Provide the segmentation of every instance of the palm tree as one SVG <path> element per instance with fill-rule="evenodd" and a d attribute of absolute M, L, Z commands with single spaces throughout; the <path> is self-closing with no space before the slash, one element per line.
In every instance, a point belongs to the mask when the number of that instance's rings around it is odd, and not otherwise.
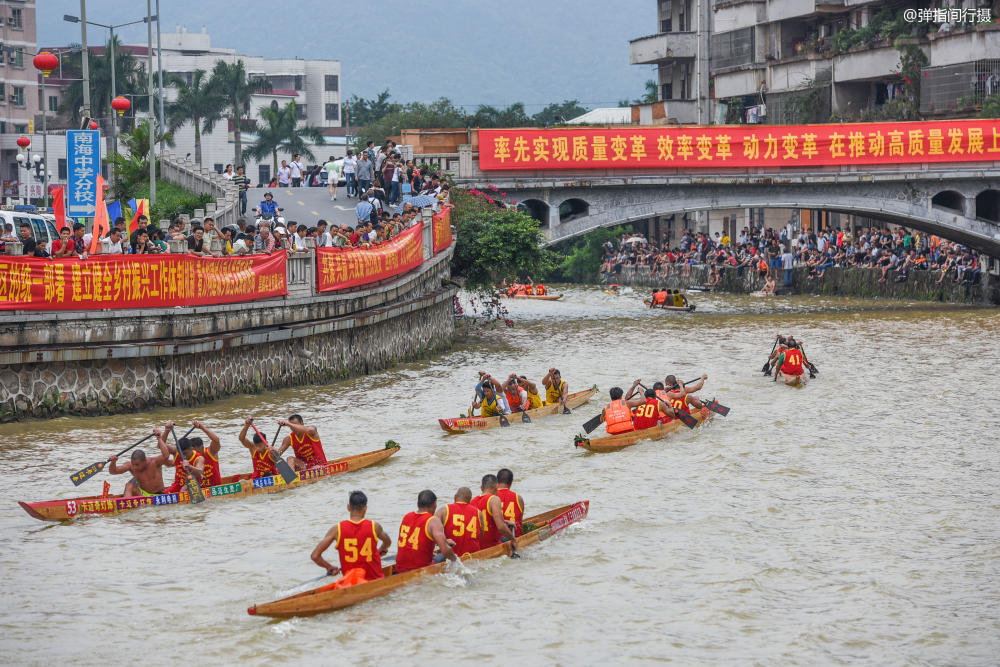
<path fill-rule="evenodd" d="M 274 174 L 278 168 L 278 150 L 294 155 L 300 154 L 309 160 L 314 160 L 315 156 L 308 147 L 308 143 L 321 144 L 324 140 L 324 136 L 318 128 L 311 126 L 297 127 L 297 107 L 293 100 L 282 108 L 260 107 L 261 122 L 257 123 L 256 132 L 259 139 L 246 149 L 246 156 L 259 160 L 270 154 L 272 158 Z"/>
<path fill-rule="evenodd" d="M 120 139 L 125 149 L 124 154 L 112 153 L 108 159 L 115 166 L 116 178 L 112 187 L 112 191 L 115 199 L 125 199 L 133 196 L 144 185 L 148 186 L 149 172 L 149 143 L 150 121 L 145 119 L 137 124 L 130 133 L 124 133 Z M 157 124 L 154 138 L 155 142 L 163 141 L 166 145 L 174 147 L 172 132 L 161 132 Z"/>
<path fill-rule="evenodd" d="M 236 63 L 230 64 L 220 60 L 213 69 L 211 79 L 207 87 L 222 96 L 229 111 L 229 118 L 233 123 L 235 146 L 234 165 L 242 165 L 242 158 L 241 121 L 248 111 L 254 93 L 270 91 L 272 87 L 270 81 L 262 77 L 248 77 L 243 61 L 239 59 Z"/>
<path fill-rule="evenodd" d="M 202 165 L 201 132 L 210 133 L 214 128 L 215 123 L 219 120 L 227 102 L 217 89 L 206 80 L 206 70 L 198 69 L 193 73 L 190 85 L 183 81 L 177 86 L 178 91 L 177 99 L 168 105 L 167 114 L 167 124 L 171 131 L 175 131 L 188 121 L 194 125 L 195 163 Z"/>

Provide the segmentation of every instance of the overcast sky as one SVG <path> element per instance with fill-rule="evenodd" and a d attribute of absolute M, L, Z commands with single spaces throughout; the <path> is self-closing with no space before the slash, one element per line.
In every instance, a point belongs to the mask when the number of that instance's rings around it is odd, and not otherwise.
<path fill-rule="evenodd" d="M 164 33 L 183 25 L 192 33 L 207 28 L 213 47 L 233 48 L 248 55 L 336 59 L 341 61 L 344 97 L 357 94 L 367 98 L 387 87 L 396 101 L 429 101 L 444 96 L 470 109 L 479 104 L 506 105 L 521 100 L 533 114 L 548 103 L 576 98 L 586 107 L 615 106 L 619 99 L 642 96 L 644 80 L 656 77 L 651 66 L 629 66 L 628 40 L 656 32 L 656 0 L 370 0 L 349 2 L 342 0 L 294 0 L 286 2 L 248 0 L 161 0 Z M 62 21 L 63 14 L 79 15 L 80 0 L 39 0 L 38 40 L 40 45 L 62 45 L 80 41 L 80 25 Z M 143 0 L 87 0 L 87 20 L 106 24 L 128 22 L 146 15 Z M 145 24 L 119 30 L 125 43 L 146 42 Z M 87 34 L 91 45 L 107 40 L 107 30 L 91 26 Z"/>

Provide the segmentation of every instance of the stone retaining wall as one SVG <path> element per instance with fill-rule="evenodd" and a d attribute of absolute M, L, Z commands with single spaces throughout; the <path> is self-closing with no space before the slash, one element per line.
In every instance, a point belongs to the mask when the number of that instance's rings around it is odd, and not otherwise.
<path fill-rule="evenodd" d="M 1000 304 L 1000 281 L 984 272 L 981 284 L 968 286 L 955 283 L 950 275 L 940 286 L 936 284 L 941 272 L 911 271 L 906 282 L 896 284 L 894 271 L 889 271 L 886 283 L 879 283 L 881 269 L 847 268 L 829 268 L 822 279 L 809 279 L 807 268 L 796 268 L 793 273 L 793 285 L 787 288 L 783 287 L 783 272 L 779 274 L 777 281 L 778 292 L 789 294 L 813 294 L 860 297 L 873 297 L 971 304 Z M 665 277 L 660 272 L 653 276 L 647 266 L 623 266 L 620 274 L 603 274 L 600 281 L 606 284 L 615 283 L 637 287 L 683 289 L 696 285 L 703 285 L 708 281 L 709 269 L 705 266 L 671 268 L 669 275 Z M 742 278 L 731 267 L 723 271 L 721 284 L 715 289 L 722 292 L 747 293 L 762 289 L 764 283 L 756 271 L 744 270 Z"/>

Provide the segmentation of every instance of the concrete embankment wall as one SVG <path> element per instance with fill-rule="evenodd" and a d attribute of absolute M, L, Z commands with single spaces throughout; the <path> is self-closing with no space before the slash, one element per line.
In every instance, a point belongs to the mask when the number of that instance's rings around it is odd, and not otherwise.
<path fill-rule="evenodd" d="M 779 273 L 776 283 L 779 293 L 798 294 L 817 294 L 835 296 L 873 297 L 969 304 L 1000 304 L 1000 280 L 984 272 L 980 285 L 960 285 L 950 276 L 939 285 L 940 272 L 911 271 L 906 282 L 895 283 L 896 272 L 888 272 L 886 283 L 879 283 L 881 269 L 847 268 L 829 268 L 822 279 L 809 279 L 807 268 L 796 268 L 793 274 L 793 285 L 787 288 L 783 286 L 783 272 Z M 652 288 L 657 287 L 682 289 L 695 285 L 704 285 L 708 280 L 709 268 L 702 266 L 672 268 L 666 277 L 659 271 L 654 276 L 646 266 L 633 267 L 624 266 L 619 274 L 602 274 L 601 282 Z M 723 292 L 748 293 L 762 289 L 764 283 L 755 271 L 745 270 L 741 278 L 735 269 L 725 269 L 722 274 L 722 282 L 716 289 Z"/>
<path fill-rule="evenodd" d="M 134 411 L 156 405 L 192 405 L 235 394 L 327 381 L 375 372 L 398 362 L 416 359 L 449 348 L 454 336 L 453 299 L 457 289 L 447 284 L 453 247 L 389 284 L 327 296 L 316 295 L 219 306 L 110 312 L 22 313 L 0 319 L 0 421 L 65 414 L 103 414 Z"/>

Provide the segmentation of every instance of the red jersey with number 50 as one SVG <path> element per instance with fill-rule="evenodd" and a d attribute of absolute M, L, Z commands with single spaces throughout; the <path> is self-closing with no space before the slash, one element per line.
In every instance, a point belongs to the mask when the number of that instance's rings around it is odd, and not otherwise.
<path fill-rule="evenodd" d="M 690 414 L 690 405 L 689 405 L 686 393 L 682 398 L 678 399 L 673 399 L 671 403 L 675 409 L 679 411 L 683 411 Z"/>
<path fill-rule="evenodd" d="M 479 539 L 480 549 L 485 549 L 496 545 L 500 543 L 500 533 L 488 508 L 489 499 L 494 496 L 491 494 L 483 494 L 474 498 L 471 503 L 476 508 L 482 511 L 481 522 L 482 520 L 482 528 Z"/>
<path fill-rule="evenodd" d="M 646 403 L 635 407 L 633 411 L 633 422 L 636 430 L 643 430 L 657 425 L 660 421 L 659 400 L 655 398 L 646 398 Z"/>
<path fill-rule="evenodd" d="M 522 524 L 524 504 L 523 500 L 517 493 L 507 489 L 498 489 L 497 494 L 501 501 L 502 507 L 502 513 L 506 521 L 516 523 L 515 536 L 523 535 Z"/>
<path fill-rule="evenodd" d="M 362 569 L 366 580 L 371 581 L 383 577 L 381 558 L 378 548 L 378 540 L 374 530 L 374 523 L 370 520 L 365 519 L 358 522 L 347 520 L 341 521 L 338 525 L 339 532 L 336 547 L 339 554 L 341 574 L 353 569 Z"/>
<path fill-rule="evenodd" d="M 435 544 L 430 535 L 427 525 L 433 514 L 426 512 L 410 512 L 403 519 L 400 526 L 397 548 L 396 567 L 396 572 L 400 573 L 430 565 L 433 560 Z"/>
<path fill-rule="evenodd" d="M 446 506 L 446 510 L 444 523 L 445 537 L 454 541 L 453 549 L 456 555 L 460 557 L 467 553 L 472 553 L 480 549 L 479 537 L 480 531 L 481 512 L 470 503 L 453 503 Z"/>
<path fill-rule="evenodd" d="M 314 438 L 307 433 L 299 436 L 293 432 L 290 436 L 290 440 L 295 456 L 306 463 L 309 468 L 327 464 L 327 462 L 319 437 Z"/>

